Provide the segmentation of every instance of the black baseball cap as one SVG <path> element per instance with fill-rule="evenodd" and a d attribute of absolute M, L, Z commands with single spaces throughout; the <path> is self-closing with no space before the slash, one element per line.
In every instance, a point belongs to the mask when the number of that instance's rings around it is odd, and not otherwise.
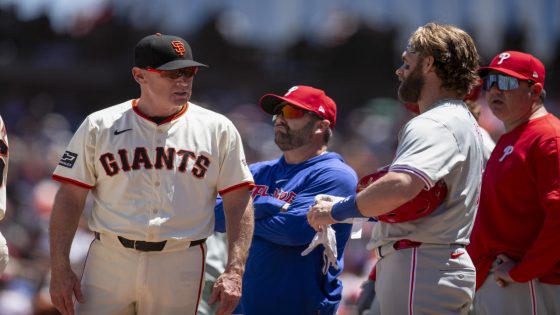
<path fill-rule="evenodd" d="M 191 48 L 185 40 L 177 36 L 156 33 L 145 37 L 140 40 L 135 47 L 134 52 L 134 66 L 141 68 L 151 68 L 159 70 L 173 70 L 188 67 L 195 67 L 200 66 L 207 67 L 207 65 L 194 61 Z"/>

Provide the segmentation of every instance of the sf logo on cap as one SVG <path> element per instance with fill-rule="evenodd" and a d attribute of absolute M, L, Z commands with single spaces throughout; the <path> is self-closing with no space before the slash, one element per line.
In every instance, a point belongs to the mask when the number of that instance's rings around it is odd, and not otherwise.
<path fill-rule="evenodd" d="M 508 53 L 501 53 L 499 56 L 500 59 L 498 63 L 497 63 L 498 65 L 502 64 L 504 60 L 508 59 L 512 56 Z"/>
<path fill-rule="evenodd" d="M 178 55 L 182 56 L 185 54 L 186 50 L 184 45 L 181 41 L 175 40 L 176 41 L 172 41 L 171 44 L 174 49 Z"/>

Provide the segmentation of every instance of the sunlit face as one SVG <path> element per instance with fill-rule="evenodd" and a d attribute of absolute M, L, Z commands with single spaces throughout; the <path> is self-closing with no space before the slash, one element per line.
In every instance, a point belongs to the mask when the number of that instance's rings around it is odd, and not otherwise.
<path fill-rule="evenodd" d="M 519 80 L 519 87 L 516 89 L 505 91 L 499 90 L 496 83 L 485 93 L 486 100 L 488 105 L 496 117 L 503 122 L 507 129 L 510 129 L 516 126 L 521 122 L 529 118 L 532 112 L 533 102 L 531 96 L 531 89 L 529 83 L 526 81 Z M 494 71 L 489 74 L 497 73 L 499 73 Z"/>
<path fill-rule="evenodd" d="M 279 114 L 275 116 L 274 122 L 275 142 L 282 151 L 294 150 L 311 142 L 316 123 L 320 120 L 314 114 L 307 112 L 303 116 L 296 118 L 286 118 L 284 114 L 279 111 Z M 292 105 L 284 105 L 288 107 Z"/>
<path fill-rule="evenodd" d="M 186 71 L 190 68 L 185 68 L 171 71 L 159 71 L 151 69 L 142 69 L 146 83 L 146 91 L 150 94 L 151 98 L 162 104 L 168 104 L 174 106 L 181 106 L 188 102 L 191 98 L 194 75 L 190 75 L 191 71 Z M 184 73 L 178 77 L 177 73 Z"/>
<path fill-rule="evenodd" d="M 425 81 L 421 71 L 421 64 L 422 58 L 417 55 L 419 54 L 406 51 L 402 55 L 403 64 L 396 70 L 396 74 L 401 82 L 398 89 L 398 97 L 402 102 L 417 103 L 422 89 L 424 85 Z"/>

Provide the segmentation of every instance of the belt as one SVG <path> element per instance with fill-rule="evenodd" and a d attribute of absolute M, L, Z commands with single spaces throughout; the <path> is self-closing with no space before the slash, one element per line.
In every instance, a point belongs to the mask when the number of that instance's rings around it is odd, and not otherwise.
<path fill-rule="evenodd" d="M 390 251 L 386 251 L 389 249 L 398 250 L 409 248 L 413 248 L 418 247 L 423 243 L 421 242 L 417 242 L 406 239 L 402 239 L 397 241 L 396 241 L 389 247 L 385 245 L 383 246 L 376 247 L 374 250 L 374 255 L 377 259 L 381 259 L 385 255 L 389 254 Z M 382 248 L 383 250 L 384 248 L 383 253 L 382 252 Z M 391 244 L 386 244 L 389 245 Z"/>
<path fill-rule="evenodd" d="M 117 236 L 120 243 L 126 248 L 130 248 L 145 252 L 162 251 L 166 245 L 167 241 L 153 242 L 142 241 L 136 240 L 132 240 L 125 238 L 121 236 Z M 192 247 L 204 243 L 206 239 L 201 239 L 199 240 L 191 241 L 188 247 Z M 94 232 L 96 240 L 101 240 L 100 233 L 98 232 Z"/>
<path fill-rule="evenodd" d="M 424 243 L 420 242 L 413 241 L 406 239 L 403 239 L 387 244 L 377 247 L 373 250 L 374 257 L 378 259 L 378 260 L 391 253 L 398 250 L 410 248 L 415 248 L 420 246 Z M 452 246 L 457 246 L 464 247 L 466 246 L 463 244 L 454 243 L 448 245 Z"/>

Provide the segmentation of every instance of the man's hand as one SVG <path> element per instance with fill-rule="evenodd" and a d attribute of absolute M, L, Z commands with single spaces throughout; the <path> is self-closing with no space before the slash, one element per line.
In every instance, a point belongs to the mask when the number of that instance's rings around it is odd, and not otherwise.
<path fill-rule="evenodd" d="M 494 278 L 497 284 L 501 287 L 506 287 L 510 283 L 515 282 L 509 274 L 510 270 L 516 265 L 516 262 L 514 261 L 506 255 L 501 254 L 496 258 L 500 261 L 493 271 L 494 273 Z"/>
<path fill-rule="evenodd" d="M 316 200 L 315 204 L 312 206 L 307 214 L 307 218 L 309 223 L 317 232 L 322 230 L 321 226 L 333 224 L 338 222 L 332 218 L 331 213 L 332 207 L 334 202 L 330 200 L 318 199 L 320 200 Z"/>
<path fill-rule="evenodd" d="M 53 305 L 64 315 L 74 315 L 74 306 L 73 297 L 74 295 L 79 303 L 86 303 L 82 293 L 79 280 L 76 275 L 69 266 L 65 268 L 56 268 L 51 272 L 50 293 Z"/>
<path fill-rule="evenodd" d="M 214 304 L 215 302 L 219 302 L 219 306 L 216 312 L 216 315 L 222 315 L 231 314 L 232 312 L 238 304 L 240 300 L 242 292 L 242 279 L 239 274 L 232 272 L 223 272 L 218 278 L 214 284 L 211 296 L 209 300 L 209 304 Z"/>

